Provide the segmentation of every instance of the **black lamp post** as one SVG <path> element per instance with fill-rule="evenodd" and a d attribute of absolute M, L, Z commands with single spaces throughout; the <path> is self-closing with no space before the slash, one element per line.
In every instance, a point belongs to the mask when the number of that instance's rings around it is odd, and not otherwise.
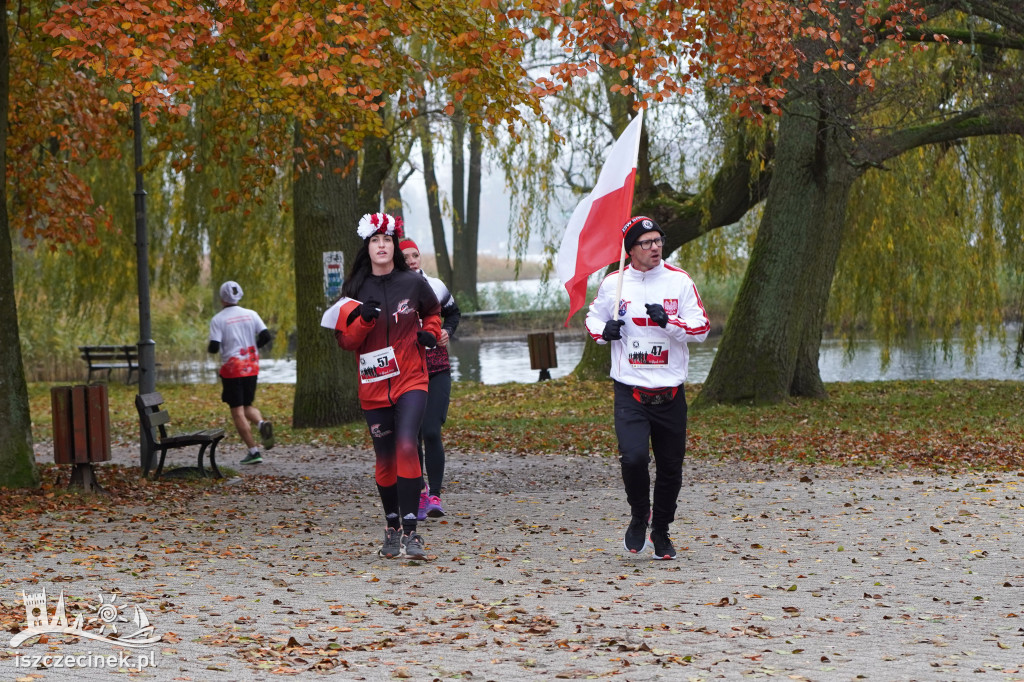
<path fill-rule="evenodd" d="M 134 193 L 139 313 L 139 337 L 138 346 L 139 368 L 139 394 L 155 392 L 155 343 L 152 339 L 150 305 L 148 250 L 149 245 L 146 218 L 146 193 L 143 187 L 141 105 L 133 96 L 134 161 L 136 188 Z M 151 467 L 152 453 L 147 449 L 145 435 L 140 432 L 140 458 L 143 471 L 149 471 Z"/>

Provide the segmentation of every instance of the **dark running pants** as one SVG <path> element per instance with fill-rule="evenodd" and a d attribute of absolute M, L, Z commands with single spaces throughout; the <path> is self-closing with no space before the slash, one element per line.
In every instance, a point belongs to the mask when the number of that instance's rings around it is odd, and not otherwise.
<path fill-rule="evenodd" d="M 643 405 L 633 397 L 633 388 L 616 381 L 614 385 L 614 422 L 617 437 L 623 483 L 632 515 L 645 518 L 652 510 L 650 492 L 650 476 L 649 472 L 650 450 L 653 450 L 656 472 L 653 493 L 652 528 L 666 532 L 674 519 L 682 478 L 682 468 L 685 456 L 687 421 L 687 406 L 684 389 L 680 386 L 674 399 L 661 405 Z"/>
<path fill-rule="evenodd" d="M 370 431 L 376 458 L 375 477 L 388 525 L 397 528 L 401 520 L 401 526 L 415 528 L 422 476 L 417 448 L 417 440 L 428 393 L 421 390 L 412 390 L 398 397 L 393 407 L 364 410 L 364 416 Z M 401 517 L 412 514 L 411 522 Z"/>
<path fill-rule="evenodd" d="M 446 370 L 430 376 L 427 401 L 420 432 L 420 450 L 421 465 L 426 474 L 429 492 L 433 496 L 440 496 L 445 472 L 445 453 L 441 435 L 442 426 L 446 420 L 450 399 L 452 379 L 450 371 Z"/>

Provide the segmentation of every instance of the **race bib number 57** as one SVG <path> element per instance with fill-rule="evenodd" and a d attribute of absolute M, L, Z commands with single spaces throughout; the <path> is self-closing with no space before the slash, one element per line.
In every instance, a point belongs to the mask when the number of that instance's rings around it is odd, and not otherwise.
<path fill-rule="evenodd" d="M 359 374 L 361 383 L 371 383 L 391 378 L 399 375 L 400 373 L 393 347 L 388 347 L 359 355 Z"/>

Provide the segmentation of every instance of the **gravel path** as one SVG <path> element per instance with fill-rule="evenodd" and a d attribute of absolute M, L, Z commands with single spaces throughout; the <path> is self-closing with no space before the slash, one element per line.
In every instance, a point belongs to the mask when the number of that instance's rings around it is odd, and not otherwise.
<path fill-rule="evenodd" d="M 490 680 L 613 677 L 623 680 L 693 680 L 757 678 L 832 680 L 1024 679 L 1024 583 L 1021 480 L 1017 476 L 946 475 L 688 461 L 674 537 L 681 553 L 675 562 L 625 554 L 620 541 L 628 516 L 615 459 L 450 453 L 445 501 L 449 516 L 421 524 L 433 562 L 389 561 L 376 556 L 382 525 L 372 477 L 372 454 L 361 450 L 279 446 L 258 467 L 238 467 L 227 450 L 220 462 L 243 470 L 240 477 L 174 501 L 126 507 L 113 516 L 50 514 L 44 537 L 37 518 L 4 518 L 0 597 L 5 608 L 19 605 L 22 591 L 47 590 L 51 612 L 62 589 L 76 614 L 97 603 L 97 593 L 121 591 L 120 603 L 142 604 L 163 641 L 152 649 L 157 667 L 136 677 L 159 680 L 277 679 L 287 672 L 349 680 L 434 679 Z M 112 670 L 26 669 L 15 656 L 112 653 L 110 645 L 58 635 L 8 651 L 2 678 L 108 679 Z M 136 463 L 137 451 L 117 447 L 114 461 Z M 40 447 L 40 462 L 53 457 Z"/>

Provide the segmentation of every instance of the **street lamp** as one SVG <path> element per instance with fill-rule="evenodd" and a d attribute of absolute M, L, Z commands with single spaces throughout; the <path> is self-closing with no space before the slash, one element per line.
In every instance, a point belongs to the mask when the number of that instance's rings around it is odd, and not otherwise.
<path fill-rule="evenodd" d="M 141 105 L 134 96 L 132 110 L 134 137 L 134 164 L 136 188 L 134 194 L 137 259 L 137 271 L 139 314 L 139 337 L 138 346 L 139 368 L 139 393 L 143 394 L 155 392 L 155 343 L 152 339 L 150 305 L 148 250 L 149 242 L 146 221 L 146 193 L 143 186 Z M 140 433 L 140 461 L 143 472 L 151 469 L 153 453 L 149 451 L 144 434 Z"/>

